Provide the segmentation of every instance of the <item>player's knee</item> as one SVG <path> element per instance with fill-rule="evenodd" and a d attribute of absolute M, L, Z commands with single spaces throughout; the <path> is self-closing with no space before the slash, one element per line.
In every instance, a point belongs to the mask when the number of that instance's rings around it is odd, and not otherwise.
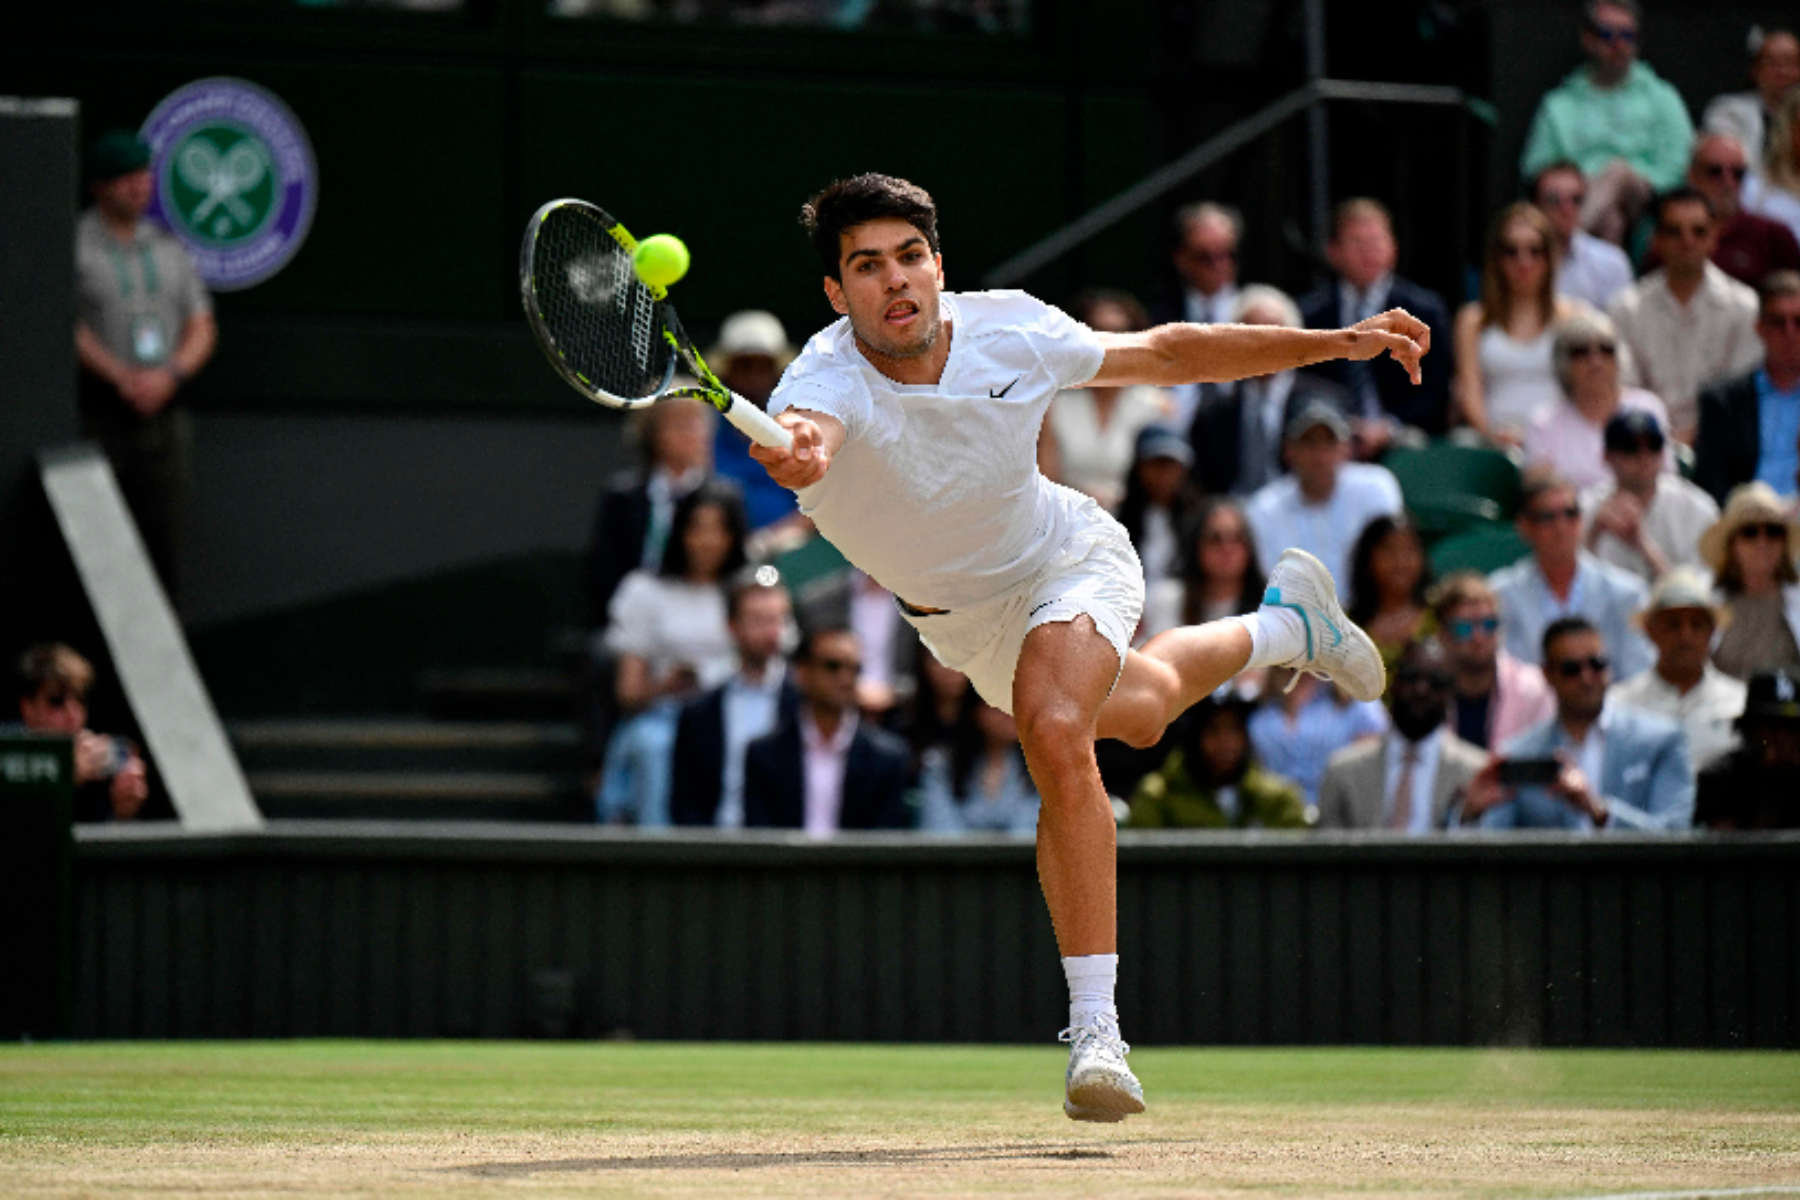
<path fill-rule="evenodd" d="M 1177 713 L 1180 696 L 1180 679 L 1172 668 L 1163 663 L 1147 660 L 1142 669 L 1134 673 L 1132 692 L 1120 707 L 1122 720 L 1116 734 L 1118 739 L 1137 749 L 1148 749 L 1160 741 L 1169 723 Z"/>
<path fill-rule="evenodd" d="M 1064 703 L 1024 707 L 1017 715 L 1018 734 L 1030 760 L 1048 763 L 1091 755 L 1095 735 L 1092 719 L 1076 706 Z"/>

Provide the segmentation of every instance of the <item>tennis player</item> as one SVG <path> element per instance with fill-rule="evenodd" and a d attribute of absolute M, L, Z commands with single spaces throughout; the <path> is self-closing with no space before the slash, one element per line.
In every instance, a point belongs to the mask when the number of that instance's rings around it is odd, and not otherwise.
<path fill-rule="evenodd" d="M 801 509 L 848 559 L 894 593 L 906 618 L 941 662 L 965 673 L 984 700 L 1015 715 L 1026 760 L 1042 799 L 1037 838 L 1038 871 L 1071 991 L 1065 1112 L 1076 1120 L 1114 1121 L 1143 1110 L 1142 1088 L 1127 1064 L 1116 1009 L 1116 826 L 1094 757 L 1097 737 L 1151 746 L 1175 717 L 1244 669 L 1287 664 L 1335 681 L 1356 699 L 1373 700 L 1384 691 L 1384 669 L 1371 640 L 1342 613 L 1331 576 L 1314 557 L 1289 549 L 1273 568 L 1262 608 L 1249 615 L 1165 632 L 1132 651 L 1145 589 L 1141 565 L 1123 528 L 1093 500 L 1044 478 L 1037 469 L 1038 433 L 1051 398 L 1062 388 L 1223 382 L 1338 359 L 1366 360 L 1390 352 L 1416 382 L 1429 337 L 1425 324 L 1398 309 L 1338 331 L 1176 323 L 1133 334 L 1099 334 L 1021 291 L 945 293 L 934 201 L 921 187 L 872 173 L 833 183 L 805 204 L 801 218 L 820 260 L 826 297 L 842 318 L 813 337 L 773 393 L 768 409 L 795 439 L 791 450 L 751 449 L 773 479 L 797 492 Z"/>

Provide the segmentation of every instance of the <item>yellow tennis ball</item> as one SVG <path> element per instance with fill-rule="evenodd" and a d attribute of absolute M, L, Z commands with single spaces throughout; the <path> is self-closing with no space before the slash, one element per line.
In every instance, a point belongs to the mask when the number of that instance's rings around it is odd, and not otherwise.
<path fill-rule="evenodd" d="M 639 242 L 633 256 L 634 270 L 641 281 L 650 287 L 667 287 L 682 279 L 691 264 L 689 250 L 680 239 L 672 235 L 658 234 L 646 238 Z"/>

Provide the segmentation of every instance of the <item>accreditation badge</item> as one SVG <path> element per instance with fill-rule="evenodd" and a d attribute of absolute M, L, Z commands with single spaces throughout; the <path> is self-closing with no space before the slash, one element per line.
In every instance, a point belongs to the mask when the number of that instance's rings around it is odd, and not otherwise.
<path fill-rule="evenodd" d="M 159 366 L 167 359 L 169 351 L 167 336 L 160 318 L 154 314 L 140 314 L 132 319 L 132 344 L 134 357 L 141 366 Z"/>

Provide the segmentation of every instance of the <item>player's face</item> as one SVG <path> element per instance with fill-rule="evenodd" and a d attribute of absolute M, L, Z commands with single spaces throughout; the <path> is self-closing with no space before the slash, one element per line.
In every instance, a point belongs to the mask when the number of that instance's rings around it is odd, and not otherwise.
<path fill-rule="evenodd" d="M 834 310 L 849 317 L 858 340 L 880 355 L 896 359 L 918 358 L 932 351 L 942 327 L 938 300 L 943 285 L 942 256 L 934 254 L 921 231 L 900 218 L 884 218 L 855 226 L 840 235 L 840 279 L 825 278 L 824 288 Z"/>

